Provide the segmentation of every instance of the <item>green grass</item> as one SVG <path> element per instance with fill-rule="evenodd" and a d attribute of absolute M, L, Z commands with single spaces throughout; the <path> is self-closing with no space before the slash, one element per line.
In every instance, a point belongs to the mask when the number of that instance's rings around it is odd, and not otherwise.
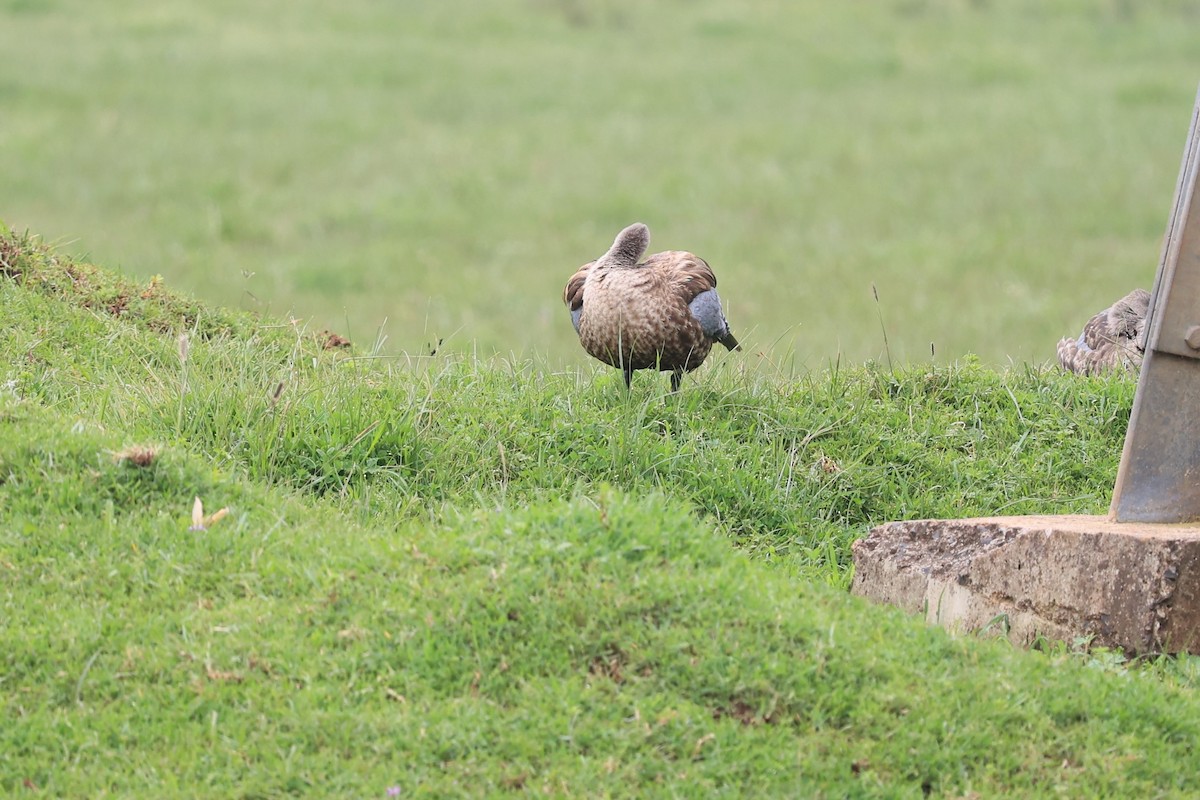
<path fill-rule="evenodd" d="M 848 586 L 848 543 L 885 519 L 1033 512 L 1099 512 L 1107 505 L 1134 388 L 1130 380 L 1087 381 L 1036 367 L 999 374 L 971 362 L 891 371 L 877 365 L 790 378 L 748 369 L 731 355 L 687 382 L 680 396 L 669 397 L 663 377 L 640 373 L 630 394 L 614 370 L 557 373 L 528 361 L 481 361 L 441 354 L 400 365 L 388 359 L 347 358 L 324 352 L 296 326 L 270 327 L 248 336 L 196 335 L 182 361 L 175 338 L 142 339 L 110 333 L 110 321 L 75 302 L 66 314 L 57 299 L 27 293 L 28 317 L 56 320 L 56 330 L 19 331 L 6 343 L 23 389 L 72 414 L 86 408 L 96 423 L 159 441 L 180 441 L 249 477 L 327 497 L 365 520 L 396 511 L 419 515 L 432 508 L 555 499 L 608 484 L 632 491 L 666 491 L 693 504 L 753 553 L 795 557 L 808 576 Z M 27 256 L 13 261 L 23 278 L 42 287 L 43 264 L 59 275 L 60 261 L 32 244 Z M 181 303 L 160 286 L 148 312 L 123 310 L 119 321 L 142 325 L 139 315 Z"/>
<path fill-rule="evenodd" d="M 0 217 L 146 280 L 154 273 L 223 306 L 289 311 L 368 343 L 383 329 L 388 353 L 415 353 L 442 337 L 448 350 L 544 359 L 553 368 L 584 363 L 557 297 L 572 269 L 603 251 L 619 228 L 638 218 L 650 224 L 656 247 L 694 249 L 714 264 L 732 323 L 751 351 L 797 371 L 884 356 L 872 286 L 877 286 L 895 360 L 924 362 L 933 343 L 943 364 L 975 352 L 988 365 L 1051 359 L 1055 342 L 1131 287 L 1151 284 L 1196 85 L 1195 9 L 1189 2 L 893 0 L 877 3 L 572 0 L 206 4 L 6 0 L 0 3 L 0 95 L 3 107 Z"/>
<path fill-rule="evenodd" d="M 153 291 L 48 250 L 29 237 L 0 235 L 0 365 L 0 787 L 0 793 L 71 797 L 304 796 L 487 796 L 528 793 L 561 796 L 1190 796 L 1200 785 L 1192 750 L 1200 731 L 1200 660 L 1187 657 L 1130 665 L 1119 654 L 1060 643 L 1029 653 L 986 638 L 956 637 L 847 595 L 849 543 L 873 524 L 894 518 L 1030 511 L 1100 511 L 1106 503 L 1134 389 L 1129 379 L 1089 380 L 1028 367 L 998 373 L 973 362 L 890 370 L 875 364 L 789 378 L 722 359 L 669 396 L 663 379 L 639 374 L 630 394 L 612 370 L 553 371 L 536 362 L 439 354 L 403 362 L 323 347 L 300 327 L 208 308 L 157 283 Z M 231 513 L 205 530 L 189 530 L 194 497 Z M 139 467 L 133 447 L 154 451 Z"/>
<path fill-rule="evenodd" d="M 1104 511 L 1135 387 L 1126 377 L 1088 381 L 1044 368 L 1056 340 L 1135 285 L 1149 287 L 1177 171 L 1200 51 L 1190 2 L 891 0 L 875 3 L 570 0 L 209 4 L 0 0 L 0 220 L 0 340 L 0 795 L 69 797 L 383 797 L 394 786 L 405 796 L 1195 796 L 1200 658 L 1135 660 L 1079 642 L 1050 642 L 1030 653 L 984 637 L 956 637 L 848 596 L 851 543 L 877 523 L 899 518 Z M 650 224 L 656 248 L 693 248 L 714 265 L 743 353 L 718 355 L 670 396 L 662 376 L 637 375 L 632 392 L 581 353 L 558 297 L 565 278 L 635 218 Z M 191 531 L 194 498 L 226 518 Z M 355 350 L 324 349 L 326 327 L 351 336 Z"/>

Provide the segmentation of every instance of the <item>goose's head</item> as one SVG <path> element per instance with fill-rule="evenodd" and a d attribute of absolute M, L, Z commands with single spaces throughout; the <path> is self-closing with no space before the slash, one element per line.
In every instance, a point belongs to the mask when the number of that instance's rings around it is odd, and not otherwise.
<path fill-rule="evenodd" d="M 1149 309 L 1149 293 L 1141 289 L 1137 289 L 1115 303 L 1108 311 L 1108 323 L 1111 335 L 1132 339 L 1138 339 L 1144 330 Z"/>
<path fill-rule="evenodd" d="M 622 230 L 616 237 L 611 247 L 597 262 L 597 266 L 621 268 L 630 268 L 637 265 L 648 248 L 650 237 L 648 227 L 644 224 L 639 222 L 630 225 Z"/>

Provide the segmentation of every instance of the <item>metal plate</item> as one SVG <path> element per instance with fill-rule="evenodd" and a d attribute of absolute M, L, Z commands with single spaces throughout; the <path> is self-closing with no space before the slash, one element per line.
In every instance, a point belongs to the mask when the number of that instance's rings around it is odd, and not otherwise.
<path fill-rule="evenodd" d="M 1190 522 L 1200 520 L 1200 292 L 1200 184 L 1196 179 L 1200 164 L 1200 96 L 1198 92 L 1160 262 L 1151 297 L 1143 361 L 1109 515 L 1118 522 Z"/>

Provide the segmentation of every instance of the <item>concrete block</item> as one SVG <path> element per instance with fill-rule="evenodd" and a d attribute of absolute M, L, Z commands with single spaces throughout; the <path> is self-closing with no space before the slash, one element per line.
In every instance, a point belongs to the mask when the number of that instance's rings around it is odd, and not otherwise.
<path fill-rule="evenodd" d="M 924 520 L 886 523 L 853 545 L 855 569 L 852 593 L 923 615 L 930 622 L 961 631 L 977 631 L 989 626 L 1005 633 L 1015 642 L 1026 646 L 1039 636 L 1069 641 L 1078 636 L 1092 636 L 1093 644 L 1121 648 L 1127 653 L 1200 652 L 1200 526 L 1116 523 L 1100 516 L 1028 516 L 951 520 Z"/>

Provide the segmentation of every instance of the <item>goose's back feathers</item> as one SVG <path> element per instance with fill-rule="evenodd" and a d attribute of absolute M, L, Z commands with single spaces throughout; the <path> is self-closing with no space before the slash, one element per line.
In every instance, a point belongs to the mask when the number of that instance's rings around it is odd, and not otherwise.
<path fill-rule="evenodd" d="M 1140 368 L 1143 355 L 1141 338 L 1145 327 L 1149 306 L 1149 292 L 1138 288 L 1108 308 L 1093 316 L 1085 325 L 1079 337 L 1061 339 L 1056 350 L 1060 364 L 1064 370 L 1083 375 L 1094 375 L 1117 369 L 1136 371 Z"/>
<path fill-rule="evenodd" d="M 646 264 L 661 264 L 669 272 L 673 287 L 688 307 L 691 314 L 698 320 L 706 337 L 721 343 L 730 350 L 740 349 L 740 345 L 731 334 L 716 291 L 717 279 L 711 268 L 704 259 L 685 251 L 669 251 L 656 254 L 647 259 Z"/>
<path fill-rule="evenodd" d="M 678 293 L 687 305 L 701 293 L 717 288 L 717 280 L 711 268 L 705 260 L 687 251 L 666 251 L 650 255 L 638 268 L 660 269 L 674 291 Z"/>

